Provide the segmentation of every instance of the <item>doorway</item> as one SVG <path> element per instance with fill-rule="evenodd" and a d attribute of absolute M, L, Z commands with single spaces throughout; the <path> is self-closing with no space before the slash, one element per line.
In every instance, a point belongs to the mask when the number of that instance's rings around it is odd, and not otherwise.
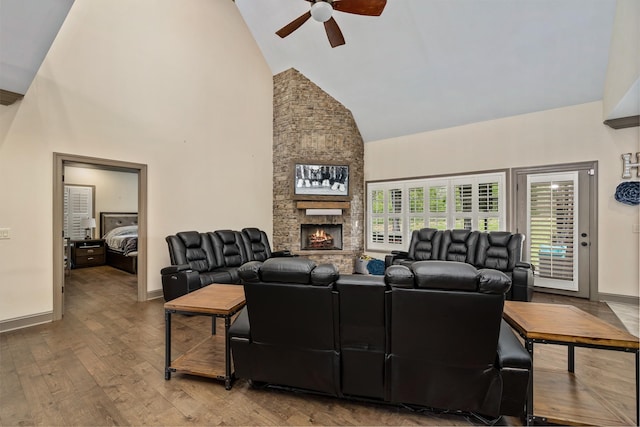
<path fill-rule="evenodd" d="M 597 183 L 596 177 L 597 161 L 571 164 L 517 169 L 512 170 L 515 184 L 515 217 L 516 231 L 526 235 L 522 256 L 534 265 L 535 289 L 537 291 L 597 300 Z"/>
<path fill-rule="evenodd" d="M 63 226 L 64 220 L 63 216 L 64 206 L 64 166 L 72 166 L 87 167 L 126 172 L 136 173 L 138 177 L 138 249 L 137 272 L 137 301 L 147 301 L 147 193 L 147 166 L 142 164 L 59 153 L 54 153 L 53 166 L 53 287 L 53 321 L 62 319 L 64 312 L 64 249 Z"/>

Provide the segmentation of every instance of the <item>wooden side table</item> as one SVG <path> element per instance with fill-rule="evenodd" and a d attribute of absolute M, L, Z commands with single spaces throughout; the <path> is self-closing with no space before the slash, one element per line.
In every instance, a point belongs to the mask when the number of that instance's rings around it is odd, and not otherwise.
<path fill-rule="evenodd" d="M 165 336 L 166 340 L 165 357 L 165 380 L 169 380 L 172 372 L 180 371 L 188 374 L 223 380 L 227 390 L 231 389 L 233 377 L 228 331 L 230 326 L 231 317 L 242 309 L 246 304 L 243 285 L 212 284 L 198 290 L 165 303 Z M 171 317 L 173 313 L 179 313 L 193 315 L 203 315 L 212 317 L 212 328 L 211 335 L 191 349 L 173 361 L 171 357 Z M 216 334 L 216 321 L 218 317 L 225 319 L 225 334 L 223 338 Z M 221 352 L 224 357 L 224 368 L 220 367 Z"/>
<path fill-rule="evenodd" d="M 640 422 L 640 409 L 638 385 L 640 380 L 639 373 L 640 354 L 639 339 L 626 331 L 621 330 L 575 307 L 567 305 L 506 301 L 503 316 L 507 323 L 517 331 L 525 341 L 525 345 L 533 360 L 535 343 L 564 345 L 568 347 L 568 371 L 572 374 L 575 370 L 575 347 L 582 347 L 635 353 L 635 376 L 636 422 Z M 526 411 L 527 415 L 527 425 L 537 422 L 544 424 L 552 423 L 557 424 L 587 424 L 593 421 L 588 419 L 563 419 L 560 414 L 552 413 L 534 415 L 534 388 L 535 366 L 529 386 L 529 393 Z M 540 393 L 540 407 L 552 408 L 558 404 L 559 400 L 554 400 L 553 396 Z M 606 409 L 598 410 L 587 404 L 578 415 L 595 411 L 602 415 Z"/>

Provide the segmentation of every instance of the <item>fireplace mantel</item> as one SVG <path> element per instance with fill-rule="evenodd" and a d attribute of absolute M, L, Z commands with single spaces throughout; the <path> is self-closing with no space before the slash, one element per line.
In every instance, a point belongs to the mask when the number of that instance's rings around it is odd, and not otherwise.
<path fill-rule="evenodd" d="M 296 204 L 297 209 L 349 209 L 351 204 L 349 201 L 297 201 Z"/>

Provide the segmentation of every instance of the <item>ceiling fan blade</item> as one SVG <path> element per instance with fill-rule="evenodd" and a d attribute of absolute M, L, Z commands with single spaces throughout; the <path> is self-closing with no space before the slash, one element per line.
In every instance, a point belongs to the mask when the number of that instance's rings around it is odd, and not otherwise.
<path fill-rule="evenodd" d="M 371 16 L 379 16 L 383 11 L 387 2 L 386 0 L 335 0 L 332 4 L 334 10 L 337 10 L 343 12 L 355 14 Z"/>
<path fill-rule="evenodd" d="M 293 21 L 286 25 L 275 33 L 282 38 L 283 38 L 289 35 L 296 30 L 303 24 L 311 17 L 310 10 Z"/>
<path fill-rule="evenodd" d="M 332 16 L 329 20 L 324 23 L 325 29 L 330 43 L 333 48 L 345 44 L 345 40 L 341 31 L 337 23 Z"/>

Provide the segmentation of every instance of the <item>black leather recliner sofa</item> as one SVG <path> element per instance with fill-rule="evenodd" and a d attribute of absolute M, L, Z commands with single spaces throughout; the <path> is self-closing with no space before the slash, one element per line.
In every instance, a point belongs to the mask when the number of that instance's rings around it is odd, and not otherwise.
<path fill-rule="evenodd" d="M 424 261 L 407 266 L 390 266 L 384 276 L 340 275 L 335 267 L 329 264 L 318 265 L 306 258 L 274 258 L 261 262 L 249 262 L 238 270 L 244 284 L 247 304 L 228 331 L 237 376 L 266 386 L 299 389 L 339 397 L 481 415 L 483 419 L 504 415 L 523 416 L 531 372 L 531 357 L 502 318 L 504 300 L 511 283 L 510 278 L 495 269 L 479 269 L 462 262 Z"/>
<path fill-rule="evenodd" d="M 161 270 L 164 299 L 168 301 L 213 283 L 234 284 L 240 284 L 240 279 L 238 275 L 238 268 L 245 263 L 254 260 L 263 261 L 274 256 L 289 256 L 289 251 L 272 252 L 266 233 L 258 228 L 245 228 L 240 231 L 224 230 L 202 233 L 195 231 L 180 232 L 166 237 L 169 250 L 171 265 Z"/>
<path fill-rule="evenodd" d="M 489 268 L 496 269 L 508 275 L 512 280 L 512 286 L 506 296 L 508 300 L 531 301 L 534 283 L 533 266 L 529 263 L 522 261 L 522 248 L 524 240 L 524 235 L 518 233 L 502 232 L 484 232 L 465 230 L 439 230 L 431 228 L 424 228 L 413 232 L 408 251 L 395 251 L 385 257 L 385 266 L 396 265 L 404 265 L 408 266 L 417 261 L 430 260 L 455 261 L 469 264 L 479 268 Z"/>

